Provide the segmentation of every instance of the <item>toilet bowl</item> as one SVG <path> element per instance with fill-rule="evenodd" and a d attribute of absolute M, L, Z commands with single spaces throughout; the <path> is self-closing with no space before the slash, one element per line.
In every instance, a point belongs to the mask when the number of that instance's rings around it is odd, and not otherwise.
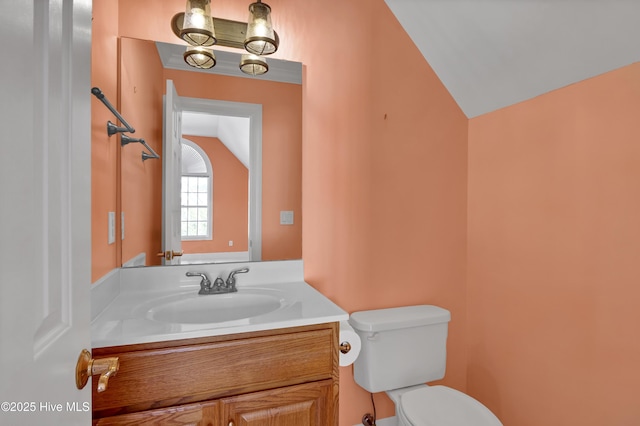
<path fill-rule="evenodd" d="M 424 386 L 405 388 L 387 392 L 396 405 L 396 414 L 398 421 L 398 426 L 502 426 L 501 422 L 488 408 L 470 396 L 451 388 L 439 385 L 435 386 Z"/>
<path fill-rule="evenodd" d="M 473 398 L 461 392 L 445 386 L 428 386 L 424 383 L 444 378 L 446 362 L 446 343 L 450 313 L 442 308 L 430 305 L 418 305 L 405 307 L 356 312 L 350 315 L 349 322 L 362 340 L 361 351 L 354 364 L 354 379 L 358 385 L 370 392 L 386 392 L 395 404 L 399 426 L 503 426 L 498 418 L 485 406 Z"/>

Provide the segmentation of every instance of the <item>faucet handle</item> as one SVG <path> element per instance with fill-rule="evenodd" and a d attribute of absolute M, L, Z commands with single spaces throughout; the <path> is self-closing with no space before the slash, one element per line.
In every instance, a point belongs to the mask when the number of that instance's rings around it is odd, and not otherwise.
<path fill-rule="evenodd" d="M 199 276 L 202 278 L 200 285 L 202 290 L 211 288 L 211 282 L 205 273 L 197 272 L 187 272 L 186 275 L 190 277 Z"/>
<path fill-rule="evenodd" d="M 243 273 L 248 273 L 250 268 L 246 267 L 240 269 L 232 270 L 229 275 L 226 282 L 227 287 L 235 288 L 236 281 L 235 276 L 236 274 Z"/>

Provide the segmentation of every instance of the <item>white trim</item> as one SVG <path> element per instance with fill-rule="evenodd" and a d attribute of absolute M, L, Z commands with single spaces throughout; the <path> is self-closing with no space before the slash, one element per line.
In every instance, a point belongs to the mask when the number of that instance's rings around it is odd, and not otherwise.
<path fill-rule="evenodd" d="M 250 256 L 248 251 L 244 251 L 242 252 L 229 252 L 207 253 L 185 253 L 179 260 L 181 265 L 192 264 L 215 263 L 225 262 L 223 263 L 234 262 L 244 262 L 249 261 Z"/>
<path fill-rule="evenodd" d="M 123 263 L 122 267 L 124 268 L 129 267 L 133 267 L 146 266 L 146 252 L 142 252 L 137 255 L 131 259 Z"/>
<path fill-rule="evenodd" d="M 197 69 L 186 64 L 183 58 L 183 54 L 185 48 L 184 44 L 175 44 L 156 41 L 155 44 L 164 68 L 212 74 L 224 75 L 245 78 L 295 84 L 302 84 L 302 63 L 272 58 L 266 59 L 269 69 L 268 73 L 258 76 L 254 76 L 243 73 L 239 68 L 241 54 L 235 52 L 216 50 L 216 66 L 209 69 Z"/>

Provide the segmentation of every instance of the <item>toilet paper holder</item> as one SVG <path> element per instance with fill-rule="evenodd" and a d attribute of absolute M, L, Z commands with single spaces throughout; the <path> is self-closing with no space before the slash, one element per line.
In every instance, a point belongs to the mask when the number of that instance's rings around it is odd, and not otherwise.
<path fill-rule="evenodd" d="M 338 353 L 339 359 L 339 364 L 342 368 L 353 364 L 359 355 L 361 348 L 361 340 L 359 335 L 354 330 L 347 321 L 340 321 L 340 328 L 337 342 L 340 342 L 338 348 L 340 352 Z"/>

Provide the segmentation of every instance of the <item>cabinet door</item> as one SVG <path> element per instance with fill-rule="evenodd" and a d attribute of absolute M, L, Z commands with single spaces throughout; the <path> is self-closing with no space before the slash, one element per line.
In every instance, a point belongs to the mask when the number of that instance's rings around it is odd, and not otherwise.
<path fill-rule="evenodd" d="M 333 424 L 333 418 L 330 394 L 332 383 L 331 379 L 323 381 L 316 382 L 248 394 L 222 400 L 222 422 L 224 426 L 327 426 Z"/>
<path fill-rule="evenodd" d="M 220 404 L 216 401 L 207 402 L 170 407 L 122 415 L 107 417 L 94 421 L 94 426 L 145 426 L 160 425 L 183 426 L 219 426 L 220 410 L 219 411 Z"/>

